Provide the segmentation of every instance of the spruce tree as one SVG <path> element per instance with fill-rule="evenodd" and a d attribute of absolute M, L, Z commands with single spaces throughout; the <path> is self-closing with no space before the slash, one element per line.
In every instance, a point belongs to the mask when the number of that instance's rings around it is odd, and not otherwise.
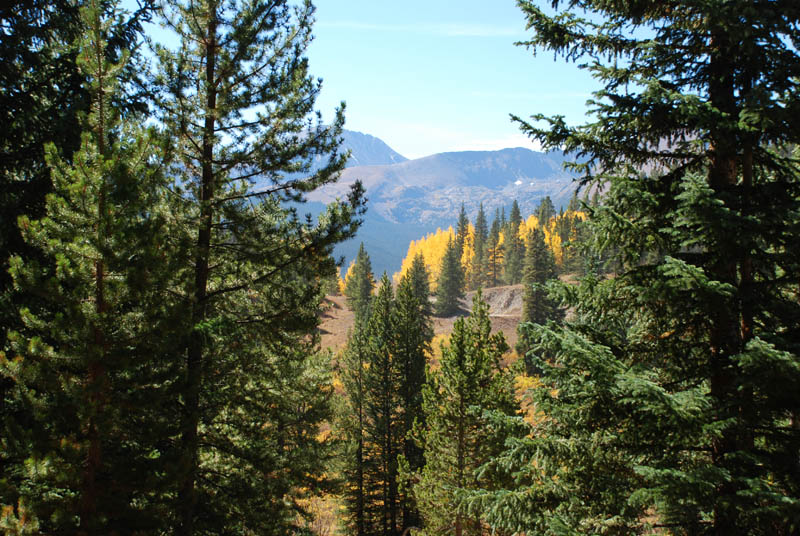
<path fill-rule="evenodd" d="M 104 18 L 100 2 L 92 2 L 80 11 L 87 31 L 77 45 L 79 66 L 87 78 L 90 112 L 71 164 L 51 142 L 44 153 L 53 178 L 53 191 L 47 196 L 45 217 L 34 220 L 22 215 L 18 221 L 23 238 L 40 253 L 34 258 L 11 257 L 11 275 L 17 289 L 24 294 L 39 294 L 34 306 L 19 310 L 23 330 L 8 332 L 10 349 L 0 356 L 0 374 L 11 385 L 8 412 L 25 420 L 3 419 L 10 433 L 3 436 L 3 456 L 13 460 L 24 456 L 25 464 L 4 468 L 4 476 L 22 477 L 17 491 L 20 502 L 44 533 L 102 534 L 158 530 L 171 462 L 161 443 L 175 432 L 169 410 L 167 381 L 175 371 L 155 341 L 163 336 L 170 312 L 164 306 L 164 289 L 170 286 L 173 266 L 164 257 L 167 231 L 164 197 L 166 182 L 157 163 L 162 160 L 153 132 L 119 120 L 117 81 L 128 57 L 125 53 L 118 64 L 107 61 L 107 40 L 115 14 Z M 15 510 L 14 504 L 3 507 L 4 515 Z"/>
<path fill-rule="evenodd" d="M 501 239 L 501 223 L 498 210 L 492 223 L 486 247 L 487 270 L 485 280 L 488 286 L 493 287 L 498 285 L 502 271 L 503 259 L 503 245 Z"/>
<path fill-rule="evenodd" d="M 459 254 L 459 259 L 461 259 L 464 247 L 464 243 L 469 232 L 469 220 L 466 213 L 464 204 L 462 201 L 457 223 L 456 232 L 456 242 Z"/>
<path fill-rule="evenodd" d="M 425 381 L 426 358 L 430 353 L 430 343 L 434 335 L 431 320 L 427 288 L 428 281 L 424 261 L 418 256 L 408 273 L 402 278 L 398 287 L 394 311 L 393 326 L 395 336 L 394 347 L 394 360 L 400 373 L 399 388 L 401 397 L 402 421 L 399 436 L 402 441 L 402 454 L 404 461 L 404 470 L 414 473 L 419 472 L 424 464 L 422 450 L 413 439 L 412 432 L 415 423 L 424 423 L 424 416 L 422 410 L 422 387 Z M 404 492 L 401 497 L 402 522 L 400 526 L 400 533 L 410 527 L 420 527 L 419 516 L 412 496 Z"/>
<path fill-rule="evenodd" d="M 514 199 L 508 221 L 504 229 L 504 257 L 503 278 L 506 284 L 513 285 L 520 283 L 522 278 L 523 259 L 525 252 L 524 242 L 519 235 L 519 229 L 522 219 L 518 203 Z"/>
<path fill-rule="evenodd" d="M 427 316 L 431 316 L 430 289 L 430 279 L 429 272 L 422 253 L 418 253 L 413 260 L 412 265 L 407 274 L 409 285 L 413 294 L 418 301 L 423 315 Z"/>
<path fill-rule="evenodd" d="M 549 196 L 545 196 L 540 202 L 536 210 L 536 214 L 539 221 L 539 226 L 546 227 L 549 223 L 550 219 L 556 215 L 555 208 Z"/>
<path fill-rule="evenodd" d="M 176 33 L 180 44 L 175 48 L 159 47 L 158 110 L 180 156 L 172 168 L 178 193 L 173 202 L 182 205 L 184 232 L 176 238 L 187 245 L 186 263 L 180 273 L 185 318 L 180 339 L 183 373 L 178 386 L 181 401 L 179 482 L 174 507 L 175 533 L 185 535 L 225 531 L 283 533 L 296 521 L 297 493 L 308 492 L 323 468 L 313 459 L 319 449 L 308 429 L 318 425 L 323 409 L 303 404 L 296 397 L 322 379 L 309 370 L 320 293 L 319 278 L 336 270 L 331 255 L 334 244 L 353 235 L 362 201 L 359 186 L 352 190 L 347 202 L 334 204 L 317 221 L 301 220 L 285 201 L 302 202 L 303 193 L 335 180 L 347 157 L 337 151 L 343 119 L 339 111 L 328 127 L 311 119 L 319 84 L 310 76 L 304 53 L 310 41 L 313 8 L 308 1 L 294 7 L 285 1 L 187 2 L 175 0 L 164 7 L 166 25 Z M 317 156 L 327 163 L 313 174 L 309 169 Z M 325 383 L 315 385 L 319 392 L 326 392 Z"/>
<path fill-rule="evenodd" d="M 457 249 L 455 242 L 450 238 L 442 262 L 442 266 L 437 284 L 436 295 L 435 310 L 436 316 L 451 316 L 457 313 L 460 309 L 460 301 L 464 296 L 464 276 Z"/>
<path fill-rule="evenodd" d="M 558 321 L 564 316 L 558 306 L 549 295 L 545 286 L 547 282 L 556 278 L 556 268 L 552 253 L 544 242 L 544 232 L 538 228 L 529 230 L 526 238 L 527 244 L 524 262 L 524 270 L 522 282 L 524 287 L 522 315 L 520 319 L 519 338 L 516 350 L 525 360 L 526 371 L 531 375 L 535 370 L 526 354 L 531 348 L 531 342 L 529 332 L 529 324 L 545 324 L 549 321 Z"/>
<path fill-rule="evenodd" d="M 709 2 L 615 2 L 554 3 L 559 12 L 551 17 L 528 1 L 521 3 L 535 34 L 528 45 L 537 50 L 550 50 L 587 65 L 604 86 L 594 100 L 594 122 L 574 129 L 555 117 L 546 129 L 525 123 L 522 127 L 546 146 L 576 152 L 585 182 L 605 192 L 592 223 L 595 246 L 614 244 L 620 269 L 614 278 L 587 277 L 579 287 L 562 289 L 576 316 L 565 328 L 541 327 L 534 329 L 534 352 L 544 386 L 531 392 L 536 405 L 548 417 L 535 424 L 528 439 L 517 442 L 500 462 L 519 470 L 520 486 L 500 493 L 474 494 L 472 507 L 503 531 L 533 533 L 648 533 L 659 531 L 677 534 L 796 534 L 800 526 L 800 492 L 797 461 L 800 367 L 796 276 L 800 271 L 797 218 L 800 207 L 800 164 L 792 149 L 800 140 L 794 122 L 800 101 L 800 57 L 794 44 L 800 22 L 800 5 L 795 3 Z"/>
<path fill-rule="evenodd" d="M 396 317 L 392 286 L 388 276 L 384 273 L 371 309 L 367 326 L 367 361 L 364 376 L 366 428 L 365 433 L 369 452 L 375 463 L 371 481 L 378 494 L 378 502 L 375 506 L 380 535 L 391 536 L 397 534 L 402 518 L 398 480 L 398 456 L 403 453 L 404 446 L 403 399 L 401 388 L 405 371 L 403 365 L 412 363 L 401 363 L 397 357 L 395 325 Z"/>
<path fill-rule="evenodd" d="M 475 230 L 474 256 L 471 261 L 466 278 L 467 282 L 467 289 L 472 290 L 480 288 L 485 284 L 486 274 L 488 270 L 487 244 L 489 236 L 489 229 L 482 202 L 476 217 L 474 226 Z"/>
<path fill-rule="evenodd" d="M 355 312 L 357 316 L 365 314 L 369 305 L 375 285 L 374 277 L 372 271 L 370 259 L 362 241 L 359 248 L 351 274 L 345 283 L 344 295 L 346 296 L 349 307 Z"/>
<path fill-rule="evenodd" d="M 430 535 L 479 535 L 484 533 L 479 516 L 464 516 L 458 508 L 457 491 L 493 487 L 499 474 L 492 471 L 477 472 L 479 467 L 487 463 L 502 450 L 511 429 L 503 424 L 496 426 L 486 412 L 496 412 L 505 416 L 515 415 L 517 405 L 513 395 L 513 385 L 510 374 L 501 368 L 501 358 L 508 348 L 501 333 L 492 335 L 488 307 L 482 300 L 479 290 L 474 300 L 472 313 L 468 319 L 458 318 L 448 344 L 443 344 L 439 370 L 429 370 L 423 393 L 424 422 L 420 422 L 417 431 L 424 449 L 425 465 L 418 477 L 414 492 L 424 523 L 424 533 Z"/>

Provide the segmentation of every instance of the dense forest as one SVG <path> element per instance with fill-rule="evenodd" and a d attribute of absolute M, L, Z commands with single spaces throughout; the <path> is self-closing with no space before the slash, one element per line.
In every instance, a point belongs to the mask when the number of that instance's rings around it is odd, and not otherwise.
<path fill-rule="evenodd" d="M 321 88 L 306 59 L 315 14 L 311 1 L 257 0 L 144 0 L 130 13 L 111 0 L 27 0 L 0 7 L 0 146 L 0 530 L 9 535 L 300 534 L 373 536 L 638 534 L 793 535 L 800 531 L 800 3 L 736 0 L 609 2 L 595 0 L 518 2 L 531 38 L 520 46 L 564 58 L 589 71 L 604 87 L 589 101 L 591 122 L 574 128 L 559 116 L 513 117 L 524 132 L 547 148 L 572 154 L 579 190 L 566 208 L 543 198 L 534 214 L 522 215 L 516 203 L 488 218 L 482 206 L 471 223 L 463 209 L 455 226 L 415 241 L 395 278 L 374 275 L 364 246 L 340 280 L 333 246 L 356 236 L 368 203 L 360 182 L 315 219 L 302 213 L 305 194 L 336 181 L 349 156 L 340 149 L 345 110 L 324 123 L 314 104 Z M 501 333 L 493 333 L 482 288 L 520 284 L 525 294 L 515 353 Z M 321 349 L 318 328 L 326 293 L 342 292 L 355 318 L 343 351 Z M 439 349 L 432 349 L 436 317 L 458 317 Z M 158 22 L 174 39 L 161 42 L 143 29 Z M 470 312 L 464 308 L 465 292 L 474 291 Z"/>

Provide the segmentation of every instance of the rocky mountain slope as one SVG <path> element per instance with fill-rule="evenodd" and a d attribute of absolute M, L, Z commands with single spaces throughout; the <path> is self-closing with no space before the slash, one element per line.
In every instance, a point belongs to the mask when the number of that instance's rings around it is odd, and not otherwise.
<path fill-rule="evenodd" d="M 355 239 L 337 248 L 337 255 L 344 256 L 347 262 L 355 256 L 359 243 L 363 241 L 370 255 L 375 272 L 379 276 L 384 270 L 391 274 L 398 269 L 410 241 L 421 237 L 437 228 L 455 224 L 462 202 L 470 219 L 474 219 L 482 202 L 490 222 L 496 209 L 504 208 L 508 211 L 513 201 L 517 200 L 524 215 L 531 213 L 543 196 L 550 196 L 556 208 L 567 204 L 575 188 L 572 176 L 563 169 L 564 155 L 559 152 L 541 153 L 522 148 L 510 148 L 497 151 L 470 151 L 441 153 L 409 161 L 379 139 L 369 135 L 351 131 L 344 131 L 344 148 L 351 150 L 351 158 L 339 181 L 308 194 L 308 203 L 300 210 L 314 214 L 338 197 L 344 197 L 351 184 L 360 179 L 364 184 L 369 202 L 364 225 Z"/>

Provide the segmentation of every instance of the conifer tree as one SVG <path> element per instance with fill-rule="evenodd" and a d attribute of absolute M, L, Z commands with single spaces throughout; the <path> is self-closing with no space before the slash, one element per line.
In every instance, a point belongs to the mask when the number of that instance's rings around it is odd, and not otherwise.
<path fill-rule="evenodd" d="M 402 383 L 405 371 L 403 365 L 412 363 L 400 363 L 397 355 L 395 325 L 396 318 L 392 287 L 389 278 L 384 274 L 379 285 L 378 292 L 370 309 L 367 331 L 367 364 L 364 376 L 366 428 L 367 444 L 375 464 L 372 485 L 378 490 L 377 517 L 381 535 L 388 536 L 396 535 L 402 519 L 398 481 L 398 456 L 403 453 L 404 436 Z"/>
<path fill-rule="evenodd" d="M 399 435 L 402 442 L 402 454 L 406 471 L 415 473 L 422 469 L 424 462 L 421 448 L 413 441 L 412 432 L 415 422 L 424 424 L 424 416 L 422 410 L 422 387 L 425 381 L 426 358 L 430 351 L 430 343 L 433 338 L 433 329 L 431 321 L 427 287 L 428 280 L 421 255 L 407 275 L 402 278 L 398 287 L 394 312 L 393 327 L 395 335 L 394 348 L 394 359 L 400 374 L 400 390 L 402 410 L 402 423 Z M 400 526 L 400 533 L 410 527 L 420 527 L 419 517 L 412 497 L 405 492 L 401 497 L 402 522 Z"/>
<path fill-rule="evenodd" d="M 422 315 L 431 316 L 430 291 L 430 279 L 425 261 L 422 254 L 418 253 L 414 258 L 410 269 L 406 275 L 411 290 L 414 296 L 418 300 Z"/>
<path fill-rule="evenodd" d="M 455 242 L 451 239 L 448 243 L 446 251 L 442 261 L 442 267 L 437 285 L 436 294 L 435 312 L 437 316 L 450 316 L 457 313 L 460 309 L 460 301 L 464 296 L 464 277 Z"/>
<path fill-rule="evenodd" d="M 488 286 L 493 287 L 497 286 L 502 272 L 503 258 L 503 245 L 501 239 L 501 223 L 498 210 L 492 223 L 486 247 L 486 256 L 487 270 L 485 280 Z"/>
<path fill-rule="evenodd" d="M 523 241 L 519 235 L 519 229 L 522 219 L 518 203 L 514 199 L 510 213 L 508 222 L 504 231 L 504 272 L 503 276 L 506 284 L 513 285 L 520 283 L 522 278 L 523 261 L 525 250 Z"/>
<path fill-rule="evenodd" d="M 536 210 L 536 214 L 539 221 L 540 226 L 545 227 L 547 226 L 551 218 L 556 215 L 555 208 L 549 196 L 545 196 L 540 202 Z"/>
<path fill-rule="evenodd" d="M 464 203 L 462 202 L 457 223 L 456 232 L 456 242 L 459 254 L 459 258 L 460 260 L 464 249 L 464 243 L 468 233 L 469 221 L 465 210 Z"/>
<path fill-rule="evenodd" d="M 14 387 L 11 402 L 24 421 L 13 423 L 4 419 L 11 433 L 3 436 L 3 456 L 13 459 L 23 454 L 27 462 L 4 470 L 4 476 L 23 475 L 19 493 L 20 505 L 38 520 L 38 529 L 46 533 L 108 534 L 129 531 L 153 531 L 159 524 L 165 481 L 171 475 L 169 455 L 158 445 L 173 433 L 164 384 L 173 370 L 153 340 L 165 334 L 164 288 L 169 286 L 171 262 L 163 259 L 167 231 L 164 200 L 165 180 L 157 165 L 161 158 L 153 132 L 121 120 L 115 102 L 118 76 L 128 58 L 125 53 L 118 64 L 107 61 L 107 40 L 115 14 L 104 18 L 100 2 L 92 2 L 80 10 L 87 31 L 78 44 L 78 62 L 87 79 L 90 110 L 78 149 L 70 164 L 51 143 L 44 152 L 53 177 L 53 192 L 47 196 L 45 217 L 34 221 L 23 215 L 18 221 L 24 238 L 40 252 L 39 259 L 12 257 L 11 275 L 19 291 L 40 294 L 35 306 L 19 310 L 24 331 L 9 332 L 10 349 L 0 356 L 0 375 Z M 16 505 L 3 506 L 4 515 Z"/>
<path fill-rule="evenodd" d="M 489 236 L 489 229 L 482 202 L 475 219 L 475 239 L 474 246 L 475 254 L 469 267 L 466 279 L 468 289 L 473 290 L 482 287 L 485 283 L 485 276 L 488 270 L 487 247 L 487 243 Z"/>
<path fill-rule="evenodd" d="M 353 235 L 362 201 L 359 186 L 352 190 L 347 202 L 331 205 L 317 222 L 301 220 L 284 201 L 302 201 L 303 193 L 336 179 L 347 157 L 337 151 L 343 119 L 340 110 L 328 127 L 311 120 L 319 85 L 309 74 L 305 51 L 310 41 L 313 7 L 306 1 L 295 7 L 283 0 L 219 2 L 174 0 L 164 7 L 165 20 L 181 42 L 176 48 L 159 47 L 158 106 L 160 118 L 173 137 L 180 159 L 175 163 L 176 203 L 184 205 L 184 233 L 178 237 L 189 249 L 181 283 L 185 319 L 179 354 L 184 370 L 179 386 L 181 400 L 179 481 L 175 505 L 175 533 L 185 535 L 223 531 L 285 533 L 296 519 L 297 493 L 309 490 L 322 468 L 314 459 L 319 447 L 308 433 L 325 411 L 315 405 L 304 405 L 295 395 L 312 388 L 326 393 L 325 380 L 309 369 L 320 294 L 319 278 L 336 270 L 331 255 L 333 244 Z M 327 163 L 311 175 L 311 163 L 319 156 Z"/>
<path fill-rule="evenodd" d="M 362 241 L 359 248 L 353 267 L 352 271 L 346 280 L 344 294 L 346 296 L 349 307 L 358 315 L 364 315 L 369 305 L 375 285 L 374 277 L 372 271 L 370 259 Z"/>
<path fill-rule="evenodd" d="M 479 291 L 474 299 L 472 313 L 468 319 L 458 318 L 448 344 L 443 344 L 439 370 L 429 370 L 423 393 L 424 423 L 420 423 L 418 432 L 424 449 L 425 465 L 414 488 L 414 493 L 424 521 L 424 533 L 430 535 L 479 535 L 484 533 L 479 517 L 463 515 L 458 509 L 457 490 L 491 488 L 497 477 L 491 470 L 478 475 L 477 469 L 502 450 L 510 429 L 503 425 L 496 427 L 485 412 L 494 411 L 506 416 L 514 415 L 517 407 L 510 375 L 501 368 L 501 358 L 508 349 L 502 334 L 491 335 L 491 326 L 487 305 L 483 302 Z"/>
<path fill-rule="evenodd" d="M 526 354 L 531 348 L 531 342 L 527 324 L 545 324 L 549 321 L 558 321 L 564 316 L 557 305 L 549 295 L 545 286 L 547 282 L 556 278 L 556 268 L 552 253 L 547 247 L 544 241 L 544 234 L 542 230 L 535 228 L 529 231 L 526 238 L 527 244 L 524 262 L 524 271 L 522 280 L 524 287 L 522 314 L 518 330 L 520 336 L 516 349 L 519 355 L 525 358 L 526 371 L 530 374 L 535 370 Z"/>
<path fill-rule="evenodd" d="M 800 374 L 797 279 L 786 275 L 799 273 L 797 213 L 800 208 L 800 164 L 792 149 L 800 139 L 793 122 L 800 107 L 800 56 L 795 45 L 800 14 L 797 3 L 707 2 L 613 2 L 553 3 L 559 12 L 551 17 L 528 1 L 521 4 L 535 35 L 528 44 L 536 50 L 551 50 L 588 66 L 605 87 L 594 98 L 594 122 L 574 129 L 554 117 L 546 129 L 525 123 L 523 128 L 546 146 L 576 152 L 585 182 L 605 192 L 591 224 L 596 247 L 614 243 L 619 270 L 614 278 L 587 277 L 578 288 L 562 290 L 576 316 L 565 328 L 541 327 L 534 329 L 534 353 L 543 372 L 543 387 L 530 393 L 538 408 L 549 417 L 534 425 L 529 439 L 518 441 L 499 462 L 518 472 L 520 486 L 498 493 L 474 494 L 471 506 L 502 531 L 531 533 L 653 533 L 734 535 L 747 534 L 795 535 L 800 527 L 800 494 L 797 459 L 800 442 L 797 426 Z"/>
<path fill-rule="evenodd" d="M 379 495 L 380 489 L 373 483 L 374 475 L 378 474 L 377 461 L 367 443 L 367 431 L 369 424 L 367 414 L 367 393 L 365 383 L 365 374 L 369 361 L 368 356 L 367 315 L 357 315 L 353 329 L 349 335 L 347 345 L 342 358 L 342 381 L 346 396 L 345 405 L 337 420 L 345 438 L 345 446 L 343 470 L 344 486 L 344 498 L 348 513 L 347 526 L 357 536 L 380 534 L 381 526 L 377 505 L 381 499 Z"/>

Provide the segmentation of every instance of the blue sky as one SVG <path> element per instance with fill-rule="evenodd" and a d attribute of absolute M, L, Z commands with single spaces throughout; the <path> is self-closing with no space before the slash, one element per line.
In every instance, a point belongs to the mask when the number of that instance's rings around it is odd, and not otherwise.
<path fill-rule="evenodd" d="M 379 0 L 316 0 L 315 40 L 308 53 L 312 75 L 323 79 L 323 90 L 317 103 L 324 117 L 331 117 L 333 108 L 341 101 L 347 101 L 346 128 L 371 134 L 382 139 L 403 155 L 414 158 L 445 151 L 494 149 L 522 146 L 535 148 L 509 119 L 510 112 L 525 118 L 534 113 L 563 114 L 570 123 L 584 122 L 585 102 L 598 85 L 583 71 L 544 51 L 534 58 L 532 52 L 513 43 L 526 38 L 525 21 L 514 0 L 410 0 L 387 2 Z"/>

